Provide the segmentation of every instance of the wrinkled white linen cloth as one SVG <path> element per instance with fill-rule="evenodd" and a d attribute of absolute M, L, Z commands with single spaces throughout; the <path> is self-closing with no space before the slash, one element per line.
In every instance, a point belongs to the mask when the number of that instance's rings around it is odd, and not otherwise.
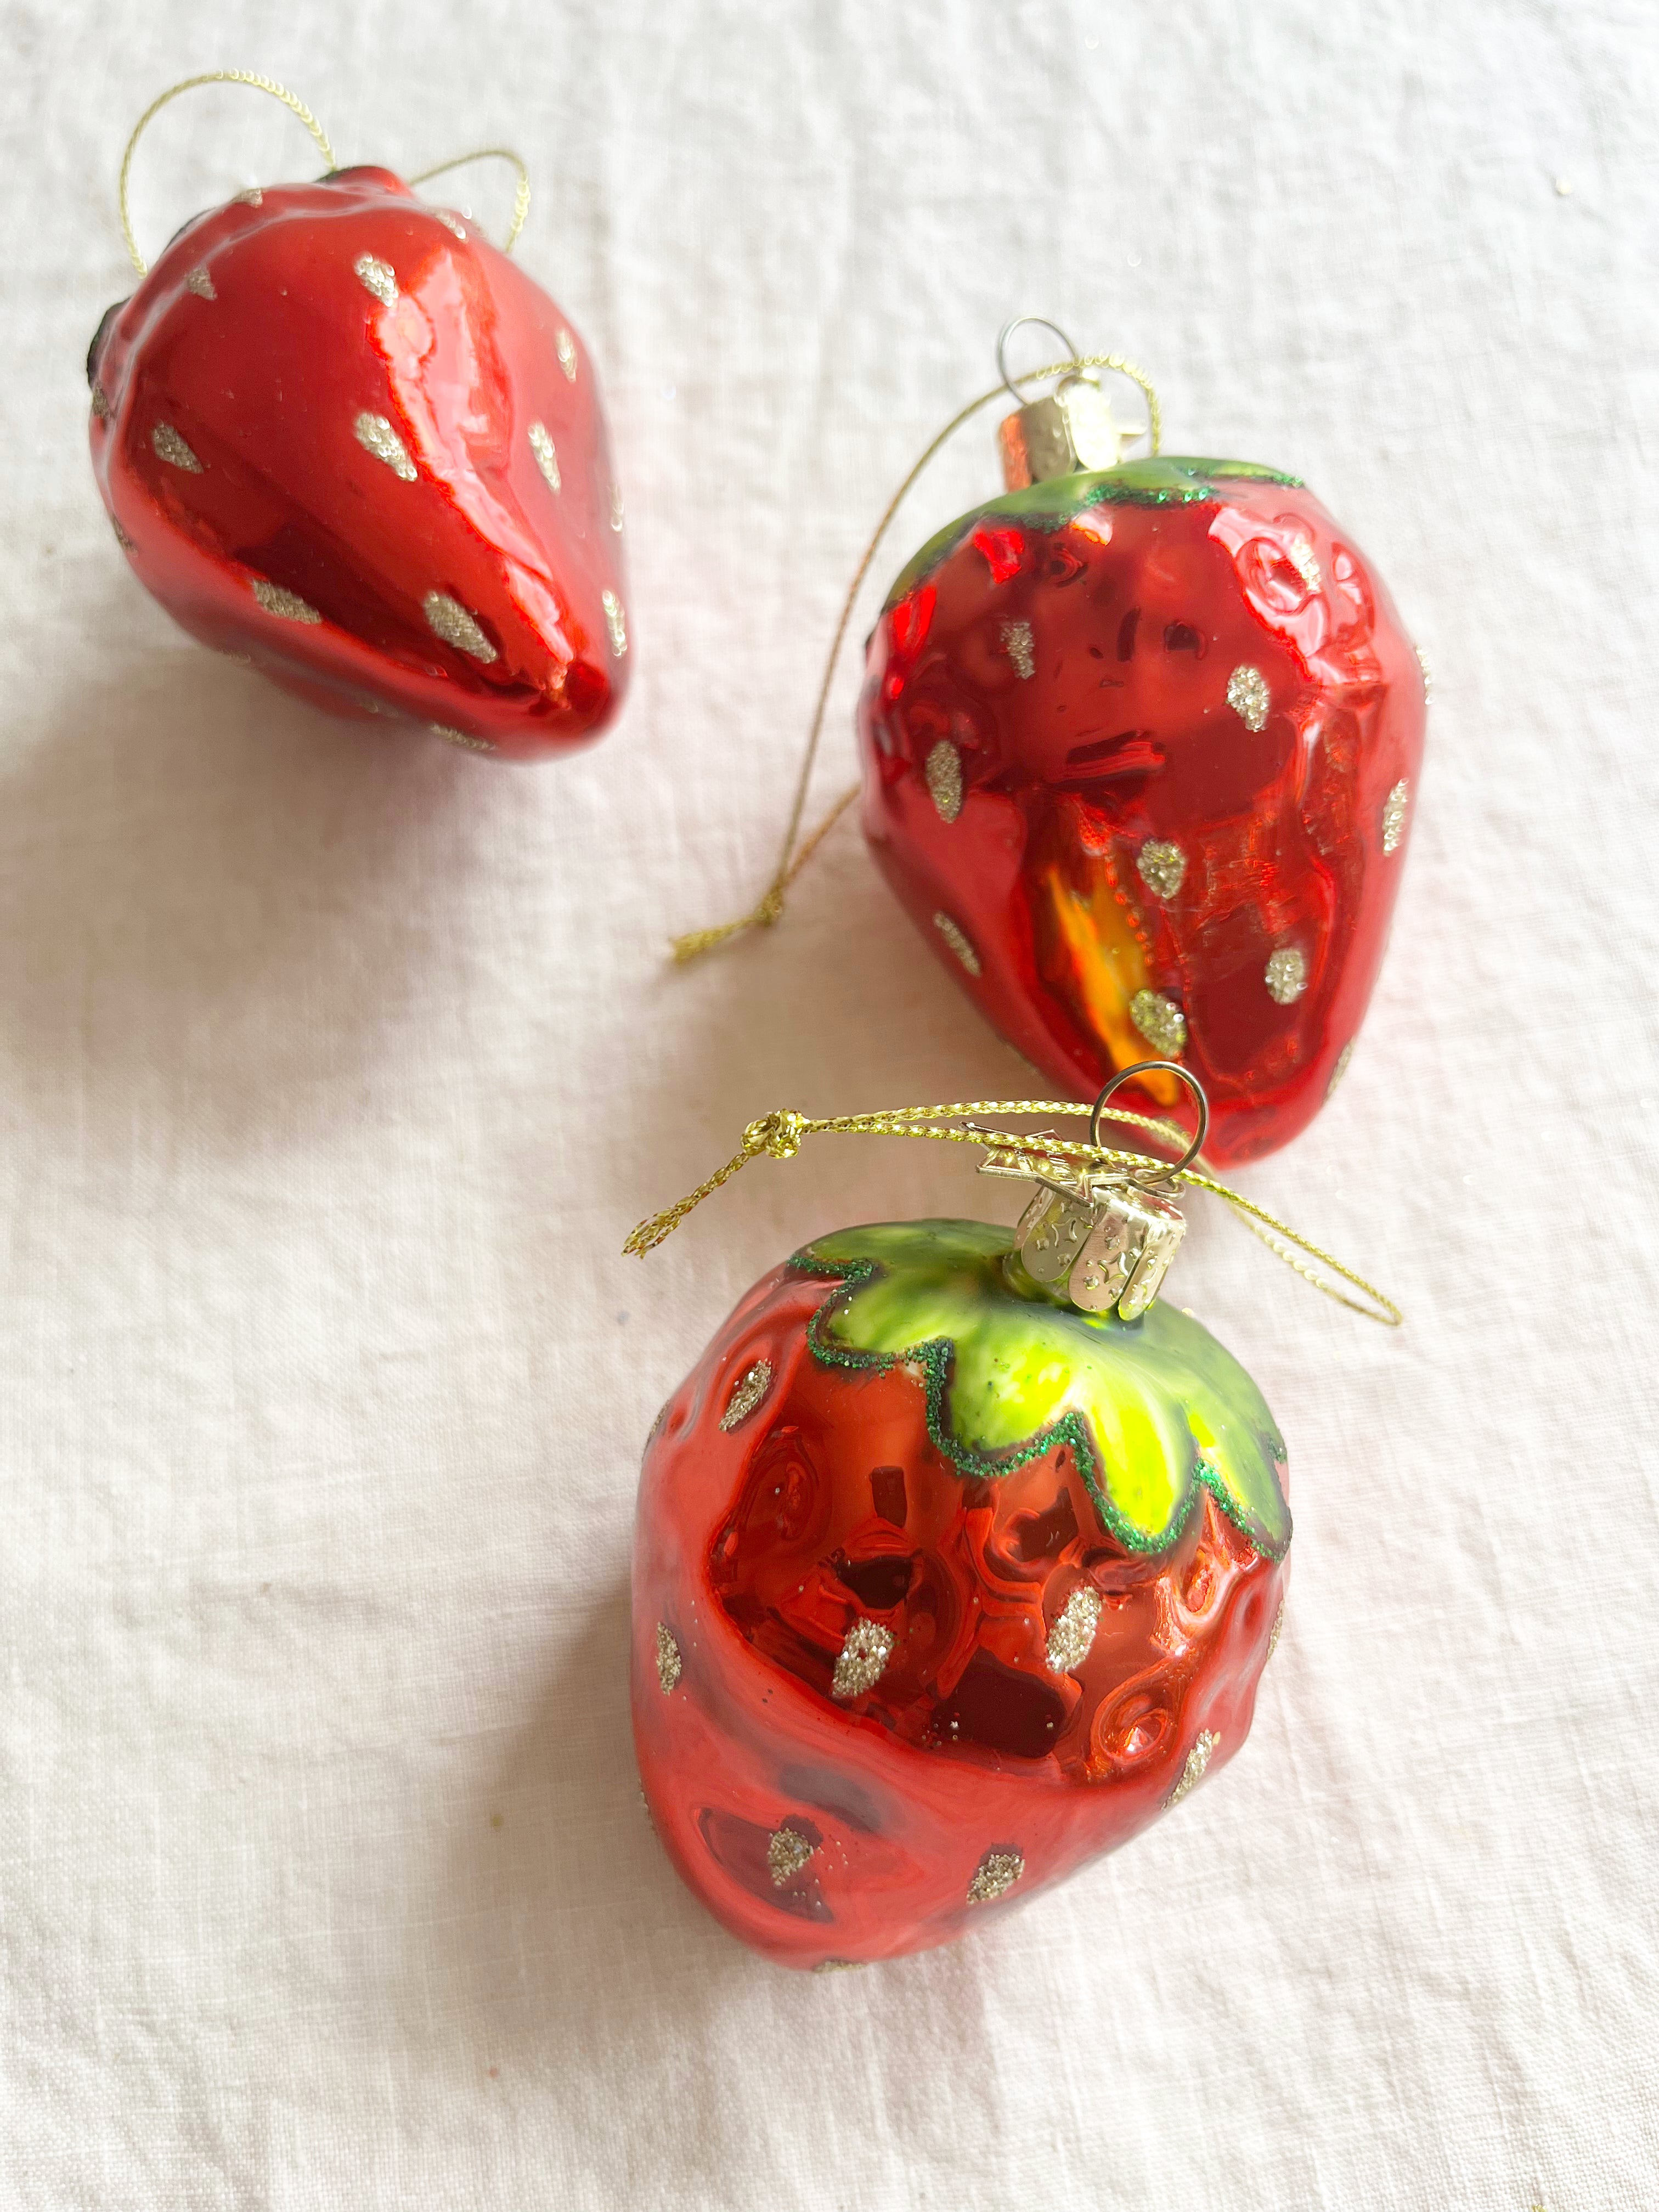
<path fill-rule="evenodd" d="M 1282 0 L 1282 4 L 637 4 L 9 0 L 1 847 L 0 2203 L 20 2212 L 323 2212 L 323 2208 L 1213 2207 L 1213 2212 L 1601 2212 L 1659 2195 L 1655 1381 L 1656 831 L 1656 16 L 1643 0 Z M 838 599 L 890 488 L 989 368 L 998 325 L 1029 309 L 1154 373 L 1173 449 L 1262 459 L 1303 474 L 1377 563 L 1437 672 L 1429 753 L 1391 954 L 1346 1086 L 1301 1142 L 1243 1176 L 1249 1189 L 1394 1291 L 1410 1324 L 1392 1336 L 1313 1296 L 1224 1217 L 1197 1214 L 1180 1291 L 1258 1377 L 1290 1440 L 1297 1531 L 1289 1624 L 1245 1752 L 1134 1846 L 945 1954 L 828 1979 L 788 1977 L 733 1946 L 678 1885 L 641 1812 L 628 1728 L 626 1583 L 637 1455 L 655 1410 L 744 1285 L 812 1232 L 866 1218 L 986 1208 L 963 1158 L 865 1141 L 755 1166 L 646 1264 L 620 1256 L 627 1227 L 725 1159 L 753 1115 L 1025 1093 L 1028 1073 L 951 990 L 842 825 L 773 933 L 674 974 L 667 935 L 738 911 L 766 879 Z M 477 143 L 520 146 L 538 187 L 520 251 L 601 363 L 628 507 L 635 688 L 623 722 L 578 762 L 526 772 L 327 721 L 185 640 L 127 575 L 89 482 L 81 357 L 104 307 L 130 289 L 112 195 L 125 131 L 167 82 L 222 65 L 269 71 L 313 102 L 342 155 L 411 170 Z M 134 214 L 152 251 L 195 208 L 315 165 L 296 124 L 257 94 L 214 91 L 170 108 L 138 158 Z M 917 491 L 875 568 L 854 635 L 908 550 L 997 481 L 988 416 Z M 837 684 L 817 798 L 848 776 L 853 665 Z M 483 170 L 444 188 L 499 224 L 511 185 Z"/>

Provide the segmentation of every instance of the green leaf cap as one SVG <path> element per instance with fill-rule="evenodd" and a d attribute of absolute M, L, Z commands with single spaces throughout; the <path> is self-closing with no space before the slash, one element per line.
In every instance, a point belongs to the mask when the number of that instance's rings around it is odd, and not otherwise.
<path fill-rule="evenodd" d="M 1222 501 L 1232 483 L 1269 483 L 1300 489 L 1304 480 L 1259 464 L 1222 459 L 1162 455 L 1127 462 L 1111 470 L 1080 472 L 1042 482 L 989 501 L 956 520 L 924 544 L 901 573 L 888 594 L 884 611 L 903 598 L 982 523 L 1018 525 L 1053 532 L 1091 507 L 1117 504 L 1159 507 Z"/>
<path fill-rule="evenodd" d="M 792 1258 L 792 1268 L 841 1279 L 809 1324 L 809 1345 L 821 1364 L 879 1373 L 903 1362 L 921 1370 L 931 1441 L 966 1477 L 995 1479 L 1063 1444 L 1070 1445 L 1103 1527 L 1130 1552 L 1161 1555 L 1176 1542 L 1203 1487 L 1248 1540 L 1273 1559 L 1284 1555 L 1292 1527 L 1280 1479 L 1285 1450 L 1265 1401 L 1247 1372 L 1199 1322 L 1160 1299 L 1136 1321 L 1082 1313 L 1006 1269 L 1012 1234 L 1004 1228 L 962 1220 L 926 1220 L 853 1228 L 820 1238 Z"/>

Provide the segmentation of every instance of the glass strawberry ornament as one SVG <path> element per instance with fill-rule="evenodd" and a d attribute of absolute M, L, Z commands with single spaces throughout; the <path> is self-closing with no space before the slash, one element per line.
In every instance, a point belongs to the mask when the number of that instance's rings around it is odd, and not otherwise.
<path fill-rule="evenodd" d="M 1016 1231 L 960 1219 L 875 1224 L 817 1238 L 747 1292 L 657 1419 L 641 1468 L 633 1576 L 632 1697 L 637 1758 L 653 1823 L 682 1878 L 730 1931 L 782 1965 L 816 1969 L 893 1957 L 953 1940 L 1004 1899 L 1024 1898 L 1141 1831 L 1239 1749 L 1279 1629 L 1291 1529 L 1281 1435 L 1249 1376 L 1196 1320 L 1157 1295 L 1181 1232 L 1167 1193 L 1181 1173 L 1129 1154 L 1079 1163 L 1083 1148 L 956 1133 L 988 1145 L 992 1172 L 1037 1176 L 1039 1187 Z M 817 1129 L 896 1129 L 896 1115 L 811 1123 L 787 1115 L 750 1127 L 743 1156 L 785 1156 Z M 689 1210 L 685 1203 L 635 1231 L 629 1249 L 649 1249 Z"/>
<path fill-rule="evenodd" d="M 1122 437 L 1096 383 L 1076 371 L 1001 427 L 1006 493 L 961 517 L 922 548 L 895 581 L 871 637 L 859 714 L 864 830 L 883 873 L 948 971 L 1016 1048 L 1054 1083 L 1082 1097 L 1152 1048 L 1198 1074 L 1212 1104 L 1211 1156 L 1223 1165 L 1275 1150 L 1310 1121 L 1342 1074 L 1379 970 L 1400 880 L 1425 730 L 1426 674 L 1381 580 L 1347 533 L 1297 478 L 1251 463 L 1162 456 L 1153 410 L 1150 458 L 1121 460 Z M 1156 1106 L 1177 1103 L 1161 1080 L 1144 1091 Z"/>
<path fill-rule="evenodd" d="M 592 363 L 566 314 L 469 220 L 427 204 L 385 167 L 332 168 L 317 181 L 255 188 L 185 224 L 149 270 L 133 246 L 140 287 L 105 316 L 88 353 L 93 470 L 118 538 L 137 577 L 185 629 L 313 703 L 345 716 L 385 715 L 423 726 L 465 749 L 526 760 L 563 755 L 599 733 L 623 696 L 628 638 L 622 579 L 622 511 Z M 285 100 L 333 159 L 314 118 L 280 87 L 227 72 Z"/>

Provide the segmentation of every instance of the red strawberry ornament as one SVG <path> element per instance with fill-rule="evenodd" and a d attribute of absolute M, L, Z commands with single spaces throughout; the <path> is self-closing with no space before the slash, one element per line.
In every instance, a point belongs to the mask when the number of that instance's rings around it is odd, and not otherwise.
<path fill-rule="evenodd" d="M 185 225 L 131 297 L 106 315 L 89 354 L 93 469 L 118 537 L 141 581 L 192 636 L 251 662 L 286 689 L 343 715 L 385 714 L 425 725 L 466 748 L 526 760 L 554 757 L 598 734 L 622 700 L 629 644 L 621 568 L 621 511 L 592 366 L 565 315 L 474 223 L 425 204 L 386 169 L 362 167 L 247 192 Z"/>
<path fill-rule="evenodd" d="M 1014 490 L 962 517 L 921 550 L 896 582 L 872 636 L 860 713 L 865 832 L 888 881 L 945 967 L 1009 1042 L 1064 1091 L 1083 1098 L 1151 1048 L 1200 1075 L 1213 1109 L 1209 1156 L 1220 1164 L 1272 1152 L 1306 1127 L 1342 1075 L 1378 972 L 1394 909 L 1424 739 L 1426 677 L 1382 584 L 1346 532 L 1295 478 L 1245 462 L 1158 457 L 1085 470 L 1066 436 L 1024 438 L 1017 428 L 1052 399 L 1004 425 Z M 1144 1080 L 1142 1097 L 1164 1109 L 1180 1102 L 1172 1079 Z"/>
<path fill-rule="evenodd" d="M 1277 1638 L 1291 1530 L 1280 1437 L 1255 1384 L 1196 1321 L 1158 1298 L 1137 1315 L 1080 1310 L 1025 1271 L 1009 1231 L 968 1221 L 926 1221 L 852 1230 L 817 1240 L 750 1291 L 659 1417 L 641 1471 L 634 1573 L 633 1706 L 639 1764 L 654 1823 L 683 1878 L 732 1932 L 783 1965 L 817 1969 L 894 1956 L 945 1942 L 1143 1829 L 1237 1751 L 1250 1725 L 1257 1680 Z"/>

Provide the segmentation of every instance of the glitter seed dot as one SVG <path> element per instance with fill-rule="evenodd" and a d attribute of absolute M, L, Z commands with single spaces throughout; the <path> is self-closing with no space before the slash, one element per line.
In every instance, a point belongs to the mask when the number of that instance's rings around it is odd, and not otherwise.
<path fill-rule="evenodd" d="M 234 203 L 257 208 L 262 206 L 264 195 L 262 189 L 257 186 L 252 186 L 234 195 Z"/>
<path fill-rule="evenodd" d="M 1164 994 L 1144 988 L 1134 994 L 1130 1006 L 1130 1018 L 1135 1028 L 1164 1057 L 1177 1058 L 1187 1044 L 1188 1024 L 1182 1010 Z"/>
<path fill-rule="evenodd" d="M 485 753 L 495 751 L 497 748 L 492 740 L 471 734 L 453 726 L 432 722 L 428 726 L 431 733 L 458 748 Z"/>
<path fill-rule="evenodd" d="M 251 579 L 251 587 L 257 602 L 264 611 L 276 617 L 305 624 L 316 625 L 323 620 L 319 611 L 298 595 L 263 578 Z"/>
<path fill-rule="evenodd" d="M 353 427 L 357 441 L 370 453 L 390 466 L 401 481 L 416 482 L 418 472 L 398 434 L 386 416 L 367 411 L 357 414 Z"/>
<path fill-rule="evenodd" d="M 870 1962 L 832 1958 L 828 1958 L 817 1963 L 811 1970 L 815 1975 L 859 1970 Z"/>
<path fill-rule="evenodd" d="M 769 1839 L 767 1858 L 774 1887 L 783 1888 L 805 1868 L 814 1854 L 816 1846 L 797 1831 L 787 1826 L 781 1826 L 772 1832 Z"/>
<path fill-rule="evenodd" d="M 1226 702 L 1252 732 L 1259 732 L 1266 726 L 1270 703 L 1268 688 L 1261 670 L 1243 663 L 1234 669 L 1227 682 Z"/>
<path fill-rule="evenodd" d="M 1219 1735 L 1211 1731 L 1204 1731 L 1196 1739 L 1188 1752 L 1180 1778 L 1165 1800 L 1165 1809 L 1173 1808 L 1201 1781 L 1220 1739 Z"/>
<path fill-rule="evenodd" d="M 860 1618 L 852 1625 L 836 1661 L 831 1688 L 835 1698 L 848 1701 L 866 1692 L 878 1680 L 890 1657 L 894 1639 L 891 1630 L 869 1619 Z"/>
<path fill-rule="evenodd" d="M 1282 1598 L 1275 1615 L 1267 1645 L 1267 1658 L 1271 1661 L 1279 1646 L 1285 1621 L 1287 1600 Z"/>
<path fill-rule="evenodd" d="M 424 595 L 423 610 L 428 626 L 440 639 L 484 665 L 494 663 L 500 656 L 474 617 L 459 601 L 445 592 L 432 591 Z"/>
<path fill-rule="evenodd" d="M 1027 621 L 1008 621 L 1002 623 L 1000 633 L 1004 648 L 1019 678 L 1027 681 L 1034 676 L 1036 666 L 1032 625 Z"/>
<path fill-rule="evenodd" d="M 771 1387 L 775 1371 L 770 1363 L 763 1358 L 753 1362 L 736 1384 L 719 1423 L 720 1431 L 729 1432 L 736 1429 L 763 1401 Z"/>
<path fill-rule="evenodd" d="M 933 926 L 969 976 L 978 977 L 981 971 L 979 957 L 970 940 L 952 918 L 941 910 L 933 916 Z"/>
<path fill-rule="evenodd" d="M 541 473 L 551 489 L 556 493 L 562 489 L 562 480 L 553 440 L 540 420 L 529 424 L 528 439 Z"/>
<path fill-rule="evenodd" d="M 467 236 L 466 230 L 459 217 L 449 210 L 434 209 L 433 212 L 436 219 L 459 240 L 465 242 Z"/>
<path fill-rule="evenodd" d="M 355 273 L 368 291 L 384 304 L 389 306 L 397 301 L 398 288 L 395 272 L 390 264 L 371 254 L 364 253 L 354 264 Z"/>
<path fill-rule="evenodd" d="M 619 486 L 613 483 L 611 492 L 611 509 L 610 513 L 611 526 L 613 532 L 620 533 L 623 527 L 624 518 L 623 495 Z"/>
<path fill-rule="evenodd" d="M 1431 666 L 1428 657 L 1423 647 L 1418 646 L 1413 648 L 1422 676 L 1425 703 L 1433 697 L 1433 682 Z"/>
<path fill-rule="evenodd" d="M 1102 1611 L 1103 1601 L 1095 1588 L 1085 1583 L 1074 1589 L 1051 1630 L 1047 1646 L 1047 1664 L 1051 1673 L 1064 1674 L 1081 1666 L 1092 1645 Z"/>
<path fill-rule="evenodd" d="M 656 1626 L 655 1636 L 657 1671 L 662 1694 L 671 1695 L 679 1681 L 683 1669 L 682 1656 L 676 1639 L 665 1623 L 659 1621 Z"/>
<path fill-rule="evenodd" d="M 1321 569 L 1311 542 L 1304 536 L 1297 536 L 1287 549 L 1288 557 L 1310 593 L 1321 589 L 1322 580 Z"/>
<path fill-rule="evenodd" d="M 135 542 L 127 532 L 118 520 L 112 517 L 112 526 L 118 543 L 124 551 L 131 552 L 136 550 Z"/>
<path fill-rule="evenodd" d="M 1002 1897 L 1023 1875 L 1024 1869 L 1024 1854 L 1013 1850 L 995 1850 L 986 1852 L 973 1876 L 966 1892 L 966 1901 L 970 1905 L 992 1902 Z"/>
<path fill-rule="evenodd" d="M 562 325 L 556 334 L 556 349 L 561 367 L 568 380 L 574 383 L 577 374 L 577 354 L 574 340 L 569 330 Z"/>
<path fill-rule="evenodd" d="M 111 413 L 110 404 L 100 386 L 94 384 L 91 391 L 91 406 L 94 416 L 100 419 L 107 419 Z"/>
<path fill-rule="evenodd" d="M 162 422 L 154 426 L 151 436 L 152 448 L 159 459 L 171 465 L 188 473 L 203 473 L 203 465 L 185 441 L 171 425 Z"/>
<path fill-rule="evenodd" d="M 942 738 L 934 744 L 925 758 L 924 775 L 930 796 L 940 818 L 948 823 L 955 822 L 962 808 L 963 792 L 961 756 L 951 740 Z"/>
<path fill-rule="evenodd" d="M 628 651 L 628 637 L 625 613 L 621 600 L 613 591 L 607 589 L 600 594 L 608 630 L 611 650 L 614 657 L 622 658 Z"/>
<path fill-rule="evenodd" d="M 1342 1048 L 1333 1068 L 1325 1095 L 1328 1103 L 1334 1095 L 1347 1073 L 1354 1049 L 1355 1040 L 1352 1040 Z"/>
<path fill-rule="evenodd" d="M 1172 899 L 1178 892 L 1185 876 L 1187 859 L 1181 847 L 1176 843 L 1151 839 L 1141 846 L 1137 860 L 1138 871 L 1147 888 L 1161 899 Z"/>
<path fill-rule="evenodd" d="M 1403 837 L 1410 802 L 1410 787 L 1408 779 L 1401 779 L 1389 790 L 1383 805 L 1381 819 L 1381 842 L 1383 854 L 1392 854 L 1398 848 Z"/>
<path fill-rule="evenodd" d="M 1270 996 L 1279 1005 L 1291 1005 L 1302 996 L 1306 988 L 1308 975 L 1306 957 L 1299 947 L 1292 945 L 1277 947 L 1269 958 L 1265 968 L 1265 982 Z"/>

